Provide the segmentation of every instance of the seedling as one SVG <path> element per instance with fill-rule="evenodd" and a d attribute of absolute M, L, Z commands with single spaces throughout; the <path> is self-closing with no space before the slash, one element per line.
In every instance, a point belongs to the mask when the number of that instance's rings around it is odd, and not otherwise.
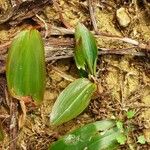
<path fill-rule="evenodd" d="M 135 112 L 131 110 L 130 109 L 127 113 L 127 117 L 128 119 L 132 119 L 135 115 Z"/>
<path fill-rule="evenodd" d="M 51 124 L 55 126 L 60 125 L 74 118 L 80 114 L 88 105 L 93 94 L 97 90 L 96 76 L 97 52 L 97 48 L 95 39 L 93 35 L 82 25 L 78 24 L 75 31 L 75 38 L 76 42 L 75 51 L 75 56 L 74 56 L 76 64 L 81 76 L 84 77 L 86 76 L 88 78 L 83 78 L 77 79 L 64 89 L 58 97 L 52 109 L 50 116 L 50 120 Z M 49 150 L 56 150 L 60 149 L 73 150 L 99 150 L 110 149 L 108 150 L 116 149 L 120 145 L 125 144 L 127 140 L 129 132 L 132 130 L 130 124 L 126 125 L 121 121 L 103 120 L 86 125 L 66 135 L 54 143 L 50 146 Z M 126 115 L 126 118 L 131 120 L 134 116 L 136 112 L 129 110 Z M 139 143 L 144 143 L 144 138 L 140 137 L 138 140 Z"/>
<path fill-rule="evenodd" d="M 29 29 L 31 30 L 26 30 L 19 33 L 12 42 L 8 54 L 6 70 L 7 83 L 9 92 L 11 96 L 19 101 L 22 110 L 22 114 L 19 116 L 19 120 L 18 123 L 20 129 L 24 124 L 26 116 L 26 108 L 25 103 L 38 104 L 43 100 L 44 93 L 45 89 L 45 81 L 46 75 L 45 62 L 44 49 L 44 45 L 41 37 L 39 32 L 38 31 L 34 29 Z"/>
<path fill-rule="evenodd" d="M 145 144 L 146 142 L 146 140 L 144 136 L 142 135 L 141 134 L 138 138 L 138 141 L 137 142 L 141 144 Z"/>
<path fill-rule="evenodd" d="M 74 118 L 80 114 L 88 105 L 93 94 L 96 90 L 96 84 L 89 80 L 92 76 L 93 78 L 96 74 L 97 54 L 97 48 L 95 39 L 91 32 L 87 29 L 84 25 L 78 24 L 75 31 L 75 38 L 76 42 L 75 53 L 74 59 L 75 58 L 76 65 L 80 72 L 84 73 L 85 74 L 90 78 L 89 79 L 81 78 L 76 80 L 67 87 L 62 92 L 58 97 L 52 109 L 52 111 L 50 115 L 50 121 L 52 125 L 59 125 L 68 121 Z"/>

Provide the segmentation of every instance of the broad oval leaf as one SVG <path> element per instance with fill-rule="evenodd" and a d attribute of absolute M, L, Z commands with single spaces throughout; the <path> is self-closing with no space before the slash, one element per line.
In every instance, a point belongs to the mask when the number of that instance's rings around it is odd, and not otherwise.
<path fill-rule="evenodd" d="M 96 85 L 87 79 L 83 78 L 81 78 L 76 80 L 70 84 L 69 85 L 69 86 L 64 89 L 57 99 L 52 109 L 52 111 L 50 115 L 50 120 L 53 125 L 59 125 L 70 120 L 74 118 L 82 112 L 88 105 L 90 101 L 91 97 L 93 93 L 96 89 Z"/>
<path fill-rule="evenodd" d="M 118 137 L 121 133 L 118 128 L 115 127 L 115 122 L 112 120 L 102 120 L 104 121 L 99 121 L 85 125 L 85 126 L 79 128 L 65 136 L 60 139 L 52 144 L 49 148 L 49 150 L 60 150 L 58 149 L 65 150 L 107 150 L 105 149 L 110 150 L 117 149 L 118 145 L 116 137 Z"/>
<path fill-rule="evenodd" d="M 98 51 L 95 38 L 94 37 L 90 31 L 82 24 L 79 23 L 76 28 L 75 33 L 76 46 L 75 47 L 75 59 L 76 65 L 79 70 L 83 70 L 88 72 L 88 74 L 95 75 L 96 73 L 96 68 L 98 53 Z"/>
<path fill-rule="evenodd" d="M 34 29 L 29 29 L 31 30 L 26 30 L 21 32 L 17 35 L 13 41 L 9 50 L 7 61 L 7 66 L 6 71 L 8 88 L 12 96 L 14 97 L 31 96 L 36 102 L 40 102 L 43 98 L 45 87 L 46 70 L 45 67 L 44 47 L 42 39 L 39 32 L 38 31 Z"/>

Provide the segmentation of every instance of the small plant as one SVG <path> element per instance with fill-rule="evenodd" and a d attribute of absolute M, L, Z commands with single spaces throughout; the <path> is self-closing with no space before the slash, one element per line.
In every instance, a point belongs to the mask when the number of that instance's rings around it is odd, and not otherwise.
<path fill-rule="evenodd" d="M 128 119 L 132 119 L 135 115 L 135 112 L 133 110 L 129 110 L 127 113 L 127 117 Z"/>
<path fill-rule="evenodd" d="M 76 65 L 80 72 L 82 76 L 86 74 L 89 78 L 81 78 L 76 80 L 72 83 L 65 89 L 62 92 L 57 99 L 52 109 L 52 111 L 50 115 L 50 121 L 52 125 L 59 125 L 68 121 L 74 118 L 82 112 L 88 105 L 93 94 L 96 90 L 96 84 L 91 81 L 90 80 L 90 79 L 95 77 L 96 73 L 97 55 L 97 49 L 96 42 L 94 37 L 91 33 L 84 25 L 80 24 L 78 24 L 75 31 L 75 38 L 76 42 L 75 51 L 75 59 Z"/>
<path fill-rule="evenodd" d="M 26 30 L 19 33 L 12 42 L 11 46 L 8 53 L 7 63 L 6 70 L 7 84 L 9 92 L 13 98 L 17 99 L 19 102 L 22 110 L 19 116 L 18 123 L 19 128 L 21 128 L 24 124 L 26 116 L 26 108 L 25 104 L 28 103 L 34 104 L 39 104 L 43 99 L 45 88 L 45 81 L 46 75 L 44 49 L 44 45 L 41 37 L 39 32 L 38 31 L 34 29 L 29 29 L 31 30 Z"/>
<path fill-rule="evenodd" d="M 78 115 L 87 107 L 94 92 L 96 91 L 97 87 L 96 83 L 91 81 L 96 79 L 96 73 L 97 55 L 98 55 L 96 43 L 94 37 L 88 30 L 84 25 L 78 24 L 75 31 L 75 38 L 76 42 L 75 51 L 75 59 L 76 65 L 79 70 L 81 77 L 80 79 L 77 79 L 64 89 L 60 94 L 55 102 L 51 112 L 50 117 L 51 124 L 56 126 L 66 122 L 74 118 Z M 124 132 L 123 123 L 110 120 L 104 120 L 88 124 L 66 135 L 54 143 L 49 147 L 49 150 L 60 150 L 58 149 L 67 150 L 98 150 L 107 149 L 112 150 L 117 148 L 120 144 L 124 144 L 126 141 L 126 137 Z M 83 78 L 85 76 L 89 78 Z"/>
<path fill-rule="evenodd" d="M 129 134 L 132 133 L 132 135 L 134 130 L 135 130 L 133 123 L 133 120 L 132 120 L 135 115 L 136 112 L 134 110 L 130 110 L 126 112 L 126 118 L 127 118 L 126 122 L 118 121 L 116 121 L 116 125 L 118 129 L 119 129 L 121 134 L 116 137 L 118 138 L 116 138 L 118 143 L 121 145 L 123 145 L 127 142 L 126 141 L 130 140 L 128 139 L 131 135 Z M 146 140 L 144 136 L 145 135 L 141 135 L 137 137 L 137 143 L 142 144 L 146 144 Z M 133 144 L 129 143 L 129 147 L 132 147 L 132 145 Z"/>
<path fill-rule="evenodd" d="M 144 135 L 140 135 L 138 138 L 138 141 L 137 142 L 141 144 L 145 144 L 146 143 L 146 139 L 145 139 Z"/>

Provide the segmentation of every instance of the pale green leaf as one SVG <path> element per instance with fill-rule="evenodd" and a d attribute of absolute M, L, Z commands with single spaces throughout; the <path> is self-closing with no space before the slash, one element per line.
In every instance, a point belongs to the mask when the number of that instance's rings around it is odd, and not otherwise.
<path fill-rule="evenodd" d="M 96 85 L 87 79 L 83 78 L 79 78 L 81 79 L 78 79 L 73 82 L 63 90 L 57 99 L 52 109 L 52 111 L 50 117 L 50 122 L 54 125 L 59 125 L 72 119 L 79 115 L 88 105 L 92 96 L 96 89 Z"/>
<path fill-rule="evenodd" d="M 11 45 L 8 54 L 6 71 L 8 88 L 12 96 L 15 97 L 31 96 L 36 102 L 40 102 L 43 98 L 44 93 L 45 89 L 45 85 L 46 71 L 45 66 L 44 47 L 43 42 L 39 32 L 34 29 L 30 29 L 32 30 L 26 30 L 21 32 L 16 36 Z"/>
<path fill-rule="evenodd" d="M 124 131 L 123 124 L 121 121 L 117 121 L 116 124 L 119 130 Z"/>
<path fill-rule="evenodd" d="M 138 138 L 138 141 L 137 142 L 141 144 L 145 144 L 146 143 L 146 139 L 145 139 L 144 135 L 140 135 Z"/>
<path fill-rule="evenodd" d="M 127 139 L 125 135 L 126 134 L 120 134 L 120 135 L 116 137 L 118 138 L 116 138 L 119 144 L 121 145 L 125 144 Z"/>
<path fill-rule="evenodd" d="M 65 150 L 112 150 L 117 149 L 117 148 L 119 144 L 117 143 L 116 136 L 118 136 L 120 135 L 120 131 L 115 126 L 115 122 L 111 120 L 105 120 L 103 121 L 98 121 L 94 123 L 91 123 L 79 128 L 65 136 L 60 139 L 52 144 L 49 148 L 49 150 L 60 150 L 58 149 Z"/>
<path fill-rule="evenodd" d="M 79 23 L 76 28 L 75 33 L 76 46 L 75 47 L 75 61 L 78 69 L 81 70 L 81 69 L 88 72 L 89 74 L 94 75 L 96 74 L 96 70 L 97 58 L 98 52 L 96 44 L 96 41 L 94 37 L 90 31 L 82 24 Z"/>

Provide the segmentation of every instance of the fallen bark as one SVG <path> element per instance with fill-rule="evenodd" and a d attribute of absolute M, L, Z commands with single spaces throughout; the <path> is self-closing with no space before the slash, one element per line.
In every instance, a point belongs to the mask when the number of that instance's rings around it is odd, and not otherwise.
<path fill-rule="evenodd" d="M 31 18 L 36 14 L 43 10 L 44 7 L 51 3 L 51 0 L 18 0 L 20 1 L 16 0 L 12 0 L 14 1 L 11 1 L 11 4 L 7 4 L 7 3 L 5 4 L 10 5 L 7 10 L 2 13 L 1 12 L 0 20 L 0 24 L 2 24 L 6 22 L 11 25 L 13 25 L 13 26 L 18 24 L 22 22 L 22 21 L 26 19 Z"/>
<path fill-rule="evenodd" d="M 74 43 L 74 42 L 73 38 L 65 38 L 57 39 L 59 38 L 54 38 L 50 37 L 52 38 L 47 39 L 44 41 L 45 45 L 45 60 L 47 63 L 54 60 L 69 58 L 73 57 Z M 120 49 L 112 49 L 102 48 L 100 47 L 98 48 L 99 50 L 98 54 L 101 55 L 126 55 L 139 56 L 143 57 L 148 55 L 144 52 L 139 51 L 141 52 L 136 51 L 137 46 L 134 46 L 130 48 Z M 0 73 L 4 73 L 5 71 L 6 60 L 7 54 L 7 50 L 10 45 L 10 42 L 8 42 L 8 45 L 4 44 L 4 48 L 1 52 L 2 48 L 0 45 L 0 52 L 1 50 L 0 57 Z"/>

